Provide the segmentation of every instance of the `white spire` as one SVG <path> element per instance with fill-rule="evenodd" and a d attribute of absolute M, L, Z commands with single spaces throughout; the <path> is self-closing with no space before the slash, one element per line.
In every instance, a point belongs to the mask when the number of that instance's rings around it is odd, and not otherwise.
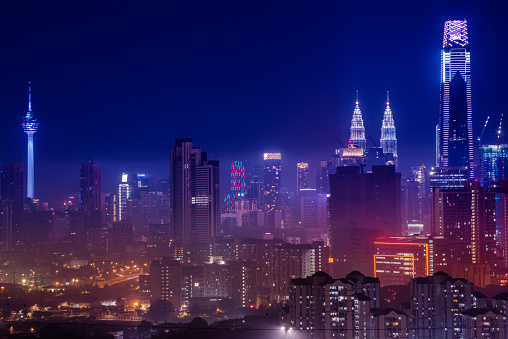
<path fill-rule="evenodd" d="M 382 123 L 381 135 L 380 144 L 383 149 L 383 153 L 392 153 L 395 159 L 397 158 L 397 148 L 396 129 L 394 123 L 393 115 L 391 109 L 389 105 L 389 91 L 387 91 L 387 99 L 386 106 Z"/>
<path fill-rule="evenodd" d="M 357 96 L 356 103 L 351 123 L 350 134 L 350 143 L 358 145 L 359 148 L 365 149 L 366 145 L 365 130 L 361 111 L 359 107 L 358 90 L 356 92 Z"/>

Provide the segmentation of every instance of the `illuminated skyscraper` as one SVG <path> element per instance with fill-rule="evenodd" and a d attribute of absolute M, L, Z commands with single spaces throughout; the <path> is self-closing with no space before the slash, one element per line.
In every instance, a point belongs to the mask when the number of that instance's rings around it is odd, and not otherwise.
<path fill-rule="evenodd" d="M 352 120 L 351 122 L 350 135 L 350 140 L 349 142 L 353 144 L 358 145 L 359 148 L 364 149 L 366 148 L 366 143 L 365 130 L 361 111 L 359 107 L 358 94 L 357 90 L 357 98 Z"/>
<path fill-rule="evenodd" d="M 242 161 L 233 161 L 231 165 L 231 190 L 235 198 L 236 197 L 244 197 L 246 191 L 245 180 L 245 176 L 246 170 L 244 165 Z"/>
<path fill-rule="evenodd" d="M 443 49 L 441 53 L 441 89 L 440 120 L 437 130 L 439 134 L 438 138 L 437 157 L 439 167 L 469 167 L 469 177 L 473 178 L 473 142 L 472 119 L 471 90 L 470 55 L 468 40 L 467 20 L 447 20 L 444 26 Z"/>
<path fill-rule="evenodd" d="M 122 174 L 122 181 L 119 185 L 118 194 L 118 216 L 117 221 L 123 221 L 127 214 L 127 202 L 130 197 L 131 197 L 133 188 L 131 184 L 129 184 L 128 179 L 129 179 L 128 174 L 123 173 L 125 174 Z"/>
<path fill-rule="evenodd" d="M 310 175 L 309 164 L 307 163 L 297 163 L 297 193 L 300 194 L 300 190 L 305 189 L 309 189 L 310 187 Z"/>
<path fill-rule="evenodd" d="M 24 131 L 28 137 L 28 149 L 27 182 L 27 197 L 33 199 L 34 199 L 34 160 L 33 139 L 33 135 L 37 131 L 39 123 L 34 118 L 31 106 L 31 86 L 29 86 L 29 93 L 28 110 L 26 114 L 23 118 L 22 126 Z"/>
<path fill-rule="evenodd" d="M 481 173 L 482 185 L 486 187 L 495 186 L 501 181 L 505 181 L 508 180 L 508 144 L 499 144 L 495 145 L 480 145 L 480 157 Z"/>
<path fill-rule="evenodd" d="M 263 195 L 263 202 L 265 212 L 281 211 L 281 199 L 280 195 L 281 183 L 281 153 L 264 153 L 264 172 Z"/>
<path fill-rule="evenodd" d="M 391 109 L 389 105 L 389 97 L 387 91 L 387 101 L 383 119 L 382 124 L 380 144 L 383 150 L 384 155 L 385 154 L 389 153 L 393 154 L 394 162 L 397 163 L 397 147 L 396 130 L 392 113 Z"/>

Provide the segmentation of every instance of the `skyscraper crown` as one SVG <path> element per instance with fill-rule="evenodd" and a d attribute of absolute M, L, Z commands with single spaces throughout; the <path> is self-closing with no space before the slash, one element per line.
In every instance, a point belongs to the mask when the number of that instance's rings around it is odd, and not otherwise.
<path fill-rule="evenodd" d="M 449 20 L 445 22 L 444 27 L 443 44 L 443 48 L 448 47 L 466 47 L 468 44 L 467 20 Z"/>

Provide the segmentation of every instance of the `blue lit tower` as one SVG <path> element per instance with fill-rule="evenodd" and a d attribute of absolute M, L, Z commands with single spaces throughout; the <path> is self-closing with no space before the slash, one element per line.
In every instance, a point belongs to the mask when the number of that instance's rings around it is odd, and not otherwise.
<path fill-rule="evenodd" d="M 473 175 L 473 142 L 472 119 L 471 90 L 470 55 L 468 40 L 467 20 L 447 20 L 444 26 L 443 48 L 441 54 L 440 119 L 438 129 L 438 137 L 437 158 L 439 167 L 468 167 L 470 179 Z"/>
<path fill-rule="evenodd" d="M 382 124 L 380 144 L 383 150 L 384 154 L 390 153 L 394 155 L 393 156 L 395 163 L 397 163 L 397 147 L 396 130 L 392 113 L 391 109 L 389 105 L 389 92 L 387 92 L 387 101 L 383 119 Z"/>
<path fill-rule="evenodd" d="M 366 148 L 365 130 L 361 111 L 359 107 L 358 94 L 357 90 L 357 98 L 352 120 L 351 122 L 350 135 L 350 143 L 357 145 L 359 148 L 364 149 Z"/>
<path fill-rule="evenodd" d="M 36 131 L 37 133 L 38 125 L 37 119 L 34 119 L 32 110 L 31 105 L 31 86 L 29 86 L 29 93 L 28 110 L 26 114 L 23 118 L 22 126 L 24 131 L 28 137 L 28 155 L 27 178 L 27 197 L 33 199 L 34 199 L 34 161 L 33 140 L 33 136 Z"/>

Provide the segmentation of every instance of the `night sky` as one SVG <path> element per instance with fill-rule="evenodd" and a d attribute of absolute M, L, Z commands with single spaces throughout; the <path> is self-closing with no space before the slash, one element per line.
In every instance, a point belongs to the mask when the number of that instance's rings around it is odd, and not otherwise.
<path fill-rule="evenodd" d="M 231 160 L 261 161 L 264 151 L 281 151 L 283 158 L 283 185 L 294 191 L 296 184 L 296 161 L 311 162 L 312 180 L 320 160 L 327 160 L 338 145 L 335 137 L 347 143 L 357 89 L 367 133 L 378 142 L 387 89 L 397 129 L 400 167 L 403 174 L 412 166 L 422 164 L 434 165 L 435 132 L 439 111 L 440 54 L 444 20 L 467 18 L 471 51 L 474 134 L 478 135 L 488 114 L 497 123 L 502 112 L 506 113 L 506 95 L 508 91 L 508 29 L 506 9 L 494 2 L 464 1 L 451 2 L 371 1 L 232 1 L 82 2 L 2 1 L 0 5 L 0 161 L 26 161 L 26 135 L 22 132 L 21 119 L 27 109 L 27 82 L 32 81 L 32 107 L 40 125 L 35 137 L 36 196 L 53 204 L 62 201 L 66 194 L 78 192 L 80 162 L 93 158 L 101 167 L 103 192 L 115 191 L 122 172 L 156 173 L 167 178 L 169 170 L 169 149 L 175 138 L 192 137 L 196 145 L 221 161 L 222 193 L 226 187 L 227 172 Z"/>

